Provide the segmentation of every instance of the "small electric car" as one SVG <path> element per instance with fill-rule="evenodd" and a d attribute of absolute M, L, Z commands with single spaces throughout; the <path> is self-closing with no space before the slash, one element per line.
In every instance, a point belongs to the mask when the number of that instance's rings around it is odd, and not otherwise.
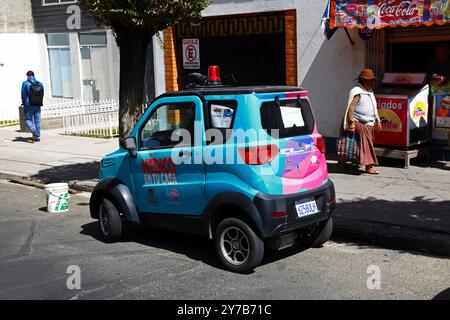
<path fill-rule="evenodd" d="M 93 191 L 90 202 L 91 217 L 99 220 L 99 228 L 105 242 L 115 242 L 121 238 L 123 223 L 128 222 L 143 224 L 204 236 L 214 241 L 218 257 L 227 269 L 239 273 L 248 273 L 261 263 L 265 249 L 277 250 L 299 242 L 318 248 L 330 238 L 332 231 L 332 214 L 335 204 L 334 184 L 328 178 L 324 138 L 318 133 L 306 90 L 295 87 L 229 87 L 217 85 L 203 85 L 160 96 L 151 103 L 129 137 L 120 141 L 121 147 L 101 160 L 100 181 Z"/>

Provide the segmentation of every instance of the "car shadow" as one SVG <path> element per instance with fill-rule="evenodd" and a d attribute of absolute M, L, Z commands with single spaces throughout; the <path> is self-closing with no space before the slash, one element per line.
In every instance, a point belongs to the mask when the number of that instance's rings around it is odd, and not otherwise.
<path fill-rule="evenodd" d="M 129 224 L 124 227 L 121 243 L 135 243 L 180 254 L 196 261 L 200 261 L 214 268 L 227 271 L 221 264 L 216 254 L 213 241 L 200 236 L 171 231 L 133 224 Z M 308 249 L 308 248 L 301 245 L 296 245 L 277 251 L 266 250 L 263 260 L 260 266 L 267 265 L 300 253 Z M 80 234 L 89 236 L 101 242 L 102 240 L 97 221 L 82 226 L 82 230 Z M 249 273 L 251 275 L 254 271 Z"/>
<path fill-rule="evenodd" d="M 450 288 L 449 288 L 445 290 L 440 293 L 433 298 L 432 300 L 450 300 Z"/>
<path fill-rule="evenodd" d="M 128 224 L 124 226 L 121 243 L 135 243 L 150 247 L 169 251 L 186 256 L 191 259 L 205 263 L 215 268 L 222 269 L 215 255 L 214 247 L 212 241 L 205 241 L 205 238 L 176 232 L 159 229 L 133 224 Z M 103 241 L 99 230 L 98 222 L 93 222 L 82 226 L 81 234 L 89 236 L 99 241 Z"/>

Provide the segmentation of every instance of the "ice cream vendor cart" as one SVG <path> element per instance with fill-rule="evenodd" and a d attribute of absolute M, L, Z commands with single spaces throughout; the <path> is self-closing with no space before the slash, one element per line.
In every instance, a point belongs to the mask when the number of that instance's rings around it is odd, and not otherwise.
<path fill-rule="evenodd" d="M 432 129 L 433 140 L 438 141 L 442 141 L 446 142 L 450 145 L 450 82 L 448 82 L 444 85 L 441 85 L 431 82 L 434 106 L 433 119 L 433 131 Z"/>
<path fill-rule="evenodd" d="M 375 134 L 375 145 L 403 149 L 407 149 L 411 147 L 420 145 L 428 142 L 429 138 L 428 118 L 429 108 L 428 101 L 429 89 L 429 85 L 423 85 L 426 74 L 408 73 L 386 73 L 383 78 L 381 86 L 375 92 L 378 110 L 382 126 L 382 131 Z"/>

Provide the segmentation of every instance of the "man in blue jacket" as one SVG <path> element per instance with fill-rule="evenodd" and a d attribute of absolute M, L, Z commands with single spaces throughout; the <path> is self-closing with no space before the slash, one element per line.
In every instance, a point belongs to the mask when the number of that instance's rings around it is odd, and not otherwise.
<path fill-rule="evenodd" d="M 43 104 L 44 91 L 44 87 L 42 83 L 38 82 L 35 78 L 33 71 L 28 71 L 26 75 L 27 76 L 27 80 L 23 82 L 21 91 L 22 103 L 24 107 L 25 121 L 27 126 L 29 130 L 33 136 L 33 141 L 40 142 L 40 120 L 41 108 Z"/>

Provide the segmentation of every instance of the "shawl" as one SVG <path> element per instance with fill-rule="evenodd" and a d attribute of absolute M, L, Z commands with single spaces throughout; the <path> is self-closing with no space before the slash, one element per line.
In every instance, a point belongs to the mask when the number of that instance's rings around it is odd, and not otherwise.
<path fill-rule="evenodd" d="M 344 130 L 348 130 L 348 114 L 351 102 L 352 102 L 355 96 L 363 94 L 366 94 L 370 96 L 374 109 L 375 118 L 379 120 L 379 116 L 378 112 L 376 99 L 374 94 L 373 91 L 369 91 L 362 87 L 363 86 L 357 85 L 359 86 L 356 86 L 350 91 L 349 98 L 346 111 L 345 113 L 344 122 L 343 126 Z"/>

